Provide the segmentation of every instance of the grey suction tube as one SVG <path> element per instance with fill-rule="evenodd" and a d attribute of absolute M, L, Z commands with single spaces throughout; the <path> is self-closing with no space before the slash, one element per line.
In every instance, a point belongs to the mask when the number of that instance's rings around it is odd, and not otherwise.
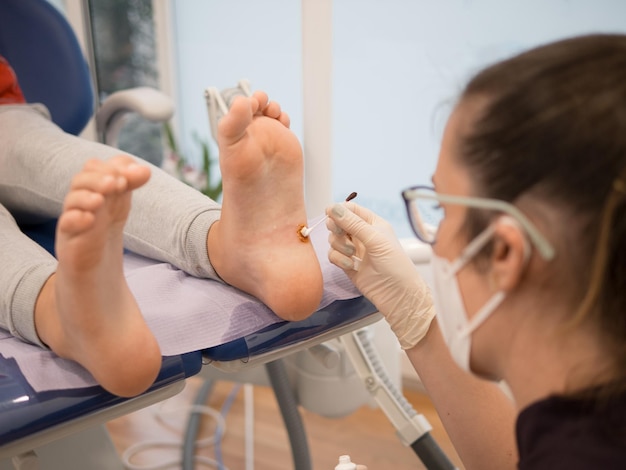
<path fill-rule="evenodd" d="M 294 470 L 312 470 L 312 466 L 309 448 L 304 426 L 297 405 L 297 401 L 295 397 L 283 362 L 280 359 L 266 364 L 266 369 L 278 403 L 289 438 L 291 446 L 294 465 Z"/>
<path fill-rule="evenodd" d="M 198 435 L 201 422 L 201 415 L 196 412 L 190 412 L 188 419 L 183 441 L 182 456 L 182 470 L 194 470 L 195 466 L 196 439 Z M 211 379 L 206 379 L 203 383 L 196 395 L 194 402 L 195 405 L 204 405 L 211 393 L 215 382 Z"/>
<path fill-rule="evenodd" d="M 411 447 L 420 459 L 427 469 L 448 470 L 456 469 L 434 439 L 430 433 L 427 433 L 412 443 Z"/>

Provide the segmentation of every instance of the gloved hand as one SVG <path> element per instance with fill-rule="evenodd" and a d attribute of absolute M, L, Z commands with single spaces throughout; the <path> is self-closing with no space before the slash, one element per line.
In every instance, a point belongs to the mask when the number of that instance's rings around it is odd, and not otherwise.
<path fill-rule="evenodd" d="M 430 291 L 396 237 L 390 224 L 372 212 L 356 204 L 349 202 L 334 205 L 328 208 L 326 212 L 329 217 L 326 224 L 331 233 L 329 237 L 331 248 L 329 252 L 329 260 L 344 271 L 361 293 L 371 301 L 384 316 L 398 338 L 403 349 L 411 349 L 425 336 L 435 313 Z"/>

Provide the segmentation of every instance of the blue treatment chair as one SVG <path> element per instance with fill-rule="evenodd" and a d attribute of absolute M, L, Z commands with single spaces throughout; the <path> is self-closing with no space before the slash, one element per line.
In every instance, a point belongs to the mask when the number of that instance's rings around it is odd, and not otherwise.
<path fill-rule="evenodd" d="M 281 322 L 250 335 L 201 351 L 163 358 L 162 370 L 156 382 L 144 395 L 131 399 L 123 399 L 109 394 L 99 387 L 41 392 L 33 390 L 14 360 L 3 356 L 0 341 L 0 470 L 34 468 L 65 469 L 122 469 L 121 464 L 104 427 L 104 422 L 170 397 L 182 390 L 185 379 L 207 369 L 229 373 L 246 371 L 266 363 L 284 416 L 294 410 L 280 397 L 290 393 L 275 382 L 280 375 L 272 371 L 282 357 L 310 348 L 322 355 L 329 351 L 322 343 L 339 336 L 369 393 L 381 404 L 407 445 L 412 445 L 430 468 L 452 468 L 430 440 L 428 423 L 421 416 L 407 410 L 389 389 L 388 381 L 374 372 L 381 367 L 372 363 L 371 355 L 356 331 L 380 319 L 373 305 L 363 297 L 334 303 L 301 322 Z M 155 90 L 143 88 L 117 92 L 100 105 L 95 102 L 89 69 L 73 31 L 63 16 L 45 0 L 3 0 L 0 4 L 0 52 L 15 69 L 27 101 L 44 103 L 50 111 L 53 121 L 68 133 L 79 134 L 98 107 L 95 124 L 103 142 L 114 145 L 123 114 L 132 111 L 154 121 L 168 120 L 174 110 L 171 101 Z M 294 436 L 302 436 L 301 426 L 285 418 L 292 444 L 296 470 L 309 468 L 307 450 Z M 55 222 L 23 228 L 28 235 L 52 252 Z"/>

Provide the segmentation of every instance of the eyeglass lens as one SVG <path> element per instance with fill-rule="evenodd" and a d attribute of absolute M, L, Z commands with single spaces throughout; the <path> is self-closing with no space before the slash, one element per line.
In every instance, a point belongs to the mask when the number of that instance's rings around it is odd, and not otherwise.
<path fill-rule="evenodd" d="M 445 213 L 438 200 L 417 197 L 409 202 L 409 212 L 412 226 L 419 238 L 428 243 L 434 243 L 439 225 Z M 419 192 L 426 196 L 433 196 L 436 194 L 432 191 L 424 190 Z"/>

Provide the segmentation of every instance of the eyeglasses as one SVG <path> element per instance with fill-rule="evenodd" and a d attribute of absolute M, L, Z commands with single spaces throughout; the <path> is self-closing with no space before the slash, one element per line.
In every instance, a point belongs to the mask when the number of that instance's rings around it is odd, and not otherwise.
<path fill-rule="evenodd" d="M 554 257 L 554 249 L 527 217 L 515 206 L 507 202 L 495 199 L 476 197 L 459 196 L 439 194 L 435 192 L 434 188 L 425 186 L 416 186 L 402 191 L 402 196 L 405 202 L 407 212 L 413 231 L 420 240 L 429 244 L 435 244 L 439 225 L 445 215 L 441 204 L 454 204 L 479 209 L 491 210 L 506 213 L 518 221 L 529 237 L 531 241 L 544 259 L 549 260 Z"/>

